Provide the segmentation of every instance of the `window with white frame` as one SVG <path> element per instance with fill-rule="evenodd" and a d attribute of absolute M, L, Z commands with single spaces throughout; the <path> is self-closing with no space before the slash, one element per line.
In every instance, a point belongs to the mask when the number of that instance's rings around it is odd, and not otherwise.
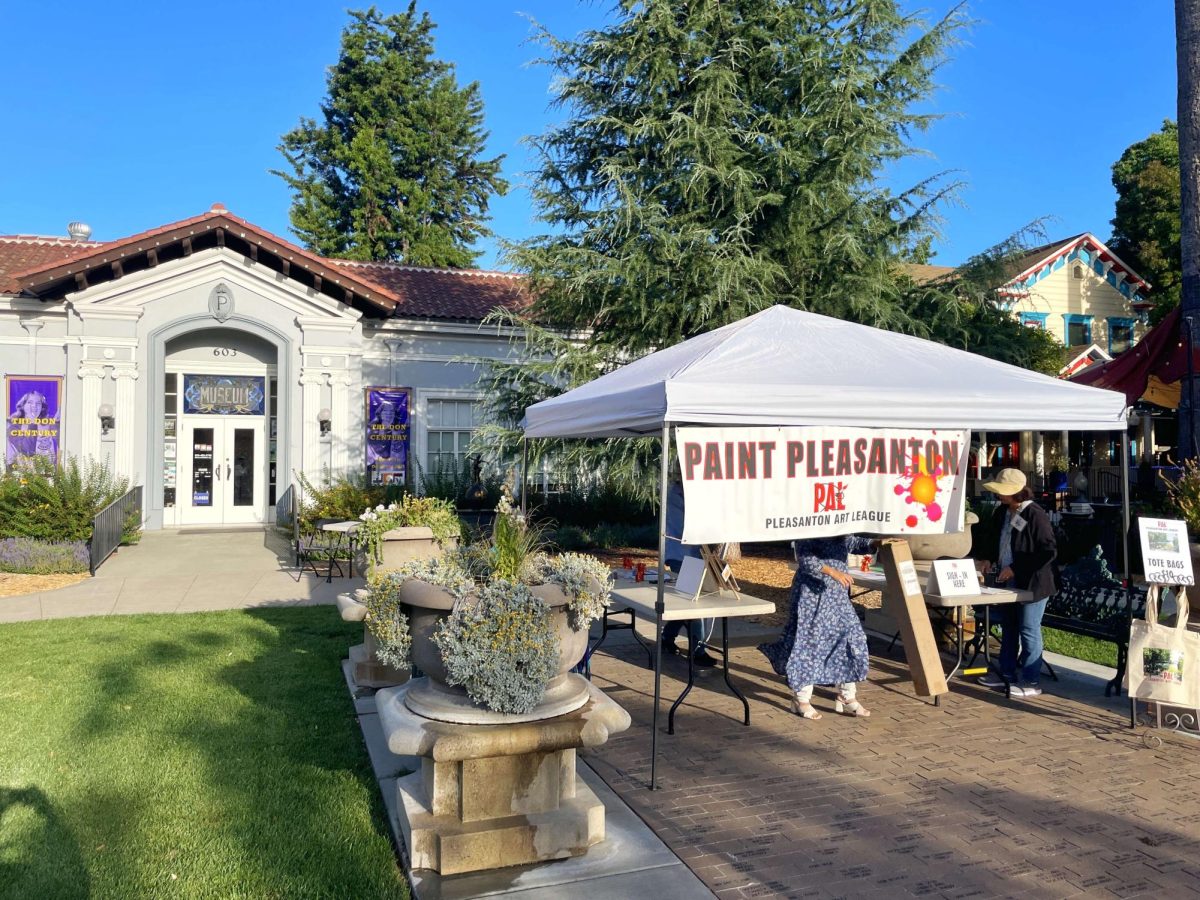
<path fill-rule="evenodd" d="M 475 401 L 462 399 L 427 399 L 426 404 L 426 472 L 430 474 L 457 472 L 462 470 L 463 461 L 467 454 L 472 433 L 476 425 Z"/>

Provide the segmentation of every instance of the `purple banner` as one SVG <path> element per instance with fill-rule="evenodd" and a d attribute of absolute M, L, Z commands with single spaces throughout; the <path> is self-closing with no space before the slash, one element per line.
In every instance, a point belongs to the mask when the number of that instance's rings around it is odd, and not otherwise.
<path fill-rule="evenodd" d="M 22 376 L 10 375 L 5 377 L 6 387 L 6 465 L 11 467 L 29 463 L 36 457 L 42 457 L 57 465 L 59 457 L 61 418 L 62 378 L 49 376 Z"/>
<path fill-rule="evenodd" d="M 371 483 L 376 484 L 404 481 L 406 477 L 409 442 L 409 404 L 411 391 L 407 388 L 367 387 L 365 391 L 366 403 L 366 463 Z"/>

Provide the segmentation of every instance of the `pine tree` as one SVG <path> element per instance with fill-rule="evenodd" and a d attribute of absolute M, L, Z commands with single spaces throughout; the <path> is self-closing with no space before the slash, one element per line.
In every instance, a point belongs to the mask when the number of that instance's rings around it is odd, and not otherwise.
<path fill-rule="evenodd" d="M 1158 321 L 1171 309 L 1179 305 L 1181 286 L 1181 250 L 1179 137 L 1176 123 L 1167 119 L 1161 130 L 1128 147 L 1112 168 L 1112 181 L 1117 194 L 1110 248 L 1152 284 L 1151 296 L 1155 303 L 1154 320 Z"/>
<path fill-rule="evenodd" d="M 499 175 L 502 157 L 482 159 L 487 134 L 483 129 L 483 106 L 477 82 L 459 88 L 451 65 L 433 57 L 433 21 L 412 2 L 404 13 L 384 16 L 374 8 L 350 12 L 351 22 L 343 32 L 339 61 L 330 71 L 320 122 L 306 118 L 283 138 L 279 148 L 292 172 L 275 171 L 294 191 L 290 215 L 293 230 L 308 248 L 330 258 L 401 261 L 411 265 L 469 267 L 479 254 L 469 248 L 479 238 L 490 234 L 485 225 L 490 196 L 506 192 L 507 184 Z"/>
<path fill-rule="evenodd" d="M 891 0 L 800 2 L 793 0 L 620 0 L 615 24 L 570 42 L 543 34 L 558 81 L 556 102 L 569 116 L 535 142 L 540 161 L 533 195 L 542 219 L 555 230 L 512 249 L 509 258 L 537 284 L 537 312 L 543 321 L 591 330 L 594 341 L 633 350 L 666 346 L 779 302 L 883 327 L 926 333 L 926 327 L 908 314 L 898 264 L 904 253 L 918 252 L 934 226 L 933 208 L 955 188 L 937 177 L 895 195 L 878 184 L 884 167 L 915 152 L 908 139 L 935 118 L 914 108 L 933 91 L 933 74 L 964 22 L 959 7 L 927 29 Z"/>

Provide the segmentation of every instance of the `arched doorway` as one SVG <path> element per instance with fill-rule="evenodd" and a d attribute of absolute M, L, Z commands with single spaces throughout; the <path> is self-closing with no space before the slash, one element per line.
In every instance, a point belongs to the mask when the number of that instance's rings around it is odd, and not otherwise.
<path fill-rule="evenodd" d="M 164 526 L 222 526 L 267 523 L 275 501 L 279 391 L 276 347 L 270 341 L 238 329 L 215 327 L 188 332 L 165 342 L 163 396 L 163 450 Z"/>

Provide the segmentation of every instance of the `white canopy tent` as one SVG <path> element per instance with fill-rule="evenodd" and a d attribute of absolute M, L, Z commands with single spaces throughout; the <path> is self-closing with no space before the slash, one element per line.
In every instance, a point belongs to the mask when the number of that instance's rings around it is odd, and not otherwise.
<path fill-rule="evenodd" d="M 562 395 L 528 407 L 522 426 L 527 437 L 625 437 L 657 433 L 668 423 L 950 428 L 1003 431 L 1124 430 L 1127 424 L 1124 395 L 1067 382 L 922 339 L 776 305 L 750 317 L 647 356 Z"/>
<path fill-rule="evenodd" d="M 936 343 L 786 307 L 777 306 L 647 356 L 573 390 L 527 408 L 522 426 L 526 438 L 613 438 L 662 434 L 660 510 L 659 571 L 663 571 L 665 552 L 665 511 L 671 427 L 677 424 L 942 428 L 1003 431 L 1119 431 L 1122 436 L 1122 460 L 1128 457 L 1127 410 L 1124 394 L 1063 381 Z M 658 580 L 651 784 L 654 789 L 660 691 L 663 579 Z M 1129 529 L 1128 467 L 1123 465 L 1124 535 Z M 1125 545 L 1124 574 L 1129 582 L 1128 549 Z"/>

